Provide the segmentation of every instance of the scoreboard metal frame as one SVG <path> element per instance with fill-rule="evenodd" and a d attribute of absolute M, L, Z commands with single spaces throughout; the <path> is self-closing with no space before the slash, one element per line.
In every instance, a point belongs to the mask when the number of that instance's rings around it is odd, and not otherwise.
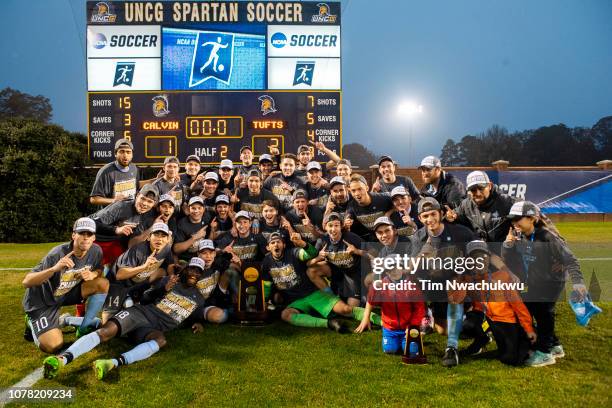
<path fill-rule="evenodd" d="M 319 141 L 342 157 L 342 114 L 340 36 L 337 43 L 337 56 L 328 57 L 322 45 L 326 40 L 325 32 L 336 26 L 340 35 L 340 2 L 334 2 L 163 2 L 87 1 L 88 53 L 87 57 L 88 75 L 87 113 L 88 119 L 88 154 L 96 164 L 101 165 L 114 160 L 113 143 L 124 136 L 134 143 L 134 163 L 143 166 L 161 166 L 166 156 L 177 156 L 182 162 L 189 154 L 197 154 L 204 165 L 214 165 L 226 158 L 238 164 L 240 146 L 250 146 L 256 159 L 271 146 L 278 147 L 281 153 L 296 152 L 299 145 Z M 163 30 L 203 32 L 232 31 L 238 25 L 243 29 L 252 23 L 265 32 L 264 87 L 255 89 L 170 89 L 165 84 Z M 146 61 L 154 59 L 159 63 L 159 87 L 133 89 L 132 84 L 116 86 L 120 63 L 143 75 Z M 316 87 L 311 75 L 311 84 L 296 84 L 299 63 L 313 64 L 312 69 L 338 69 L 337 87 L 324 86 Z M 108 36 L 114 32 L 129 33 L 132 25 L 135 31 L 158 32 L 157 38 L 149 41 L 159 47 L 159 57 L 139 56 L 143 49 L 117 46 L 122 41 L 144 44 L 147 40 L 134 35 Z M 185 10 L 199 13 L 223 6 L 235 7 L 234 21 L 210 21 L 212 14 L 206 15 L 206 21 L 191 21 L 194 17 Z M 277 72 L 284 78 L 294 74 L 293 86 L 269 89 L 271 76 Z M 273 48 L 284 48 L 286 43 L 306 56 L 280 56 L 272 54 Z M 279 33 L 271 34 L 278 25 L 287 36 L 279 46 L 272 42 Z M 311 143 L 315 159 L 322 162 L 330 159 L 322 152 L 318 152 Z M 282 14 L 282 8 L 293 10 L 293 21 L 278 21 L 279 17 L 286 19 L 288 14 Z M 296 72 L 283 72 L 272 66 L 271 61 L 290 68 Z M 108 52 L 113 40 L 118 54 L 109 57 L 101 51 Z M 95 87 L 102 81 L 109 81 L 113 74 L 115 84 Z M 89 69 L 102 65 L 110 67 L 105 71 Z M 198 34 L 192 56 L 195 60 L 199 39 Z M 280 12 L 257 14 L 257 10 L 264 9 Z M 194 76 L 194 66 L 192 62 L 190 75 Z M 322 64 L 328 60 L 336 64 Z"/>

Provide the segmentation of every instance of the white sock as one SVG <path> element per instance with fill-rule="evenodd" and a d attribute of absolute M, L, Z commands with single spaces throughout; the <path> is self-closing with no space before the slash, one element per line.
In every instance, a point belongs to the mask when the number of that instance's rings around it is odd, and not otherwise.
<path fill-rule="evenodd" d="M 97 332 L 93 332 L 80 338 L 73 343 L 64 353 L 72 353 L 72 359 L 75 359 L 80 356 L 90 351 L 96 347 L 100 342 L 100 338 Z M 67 363 L 67 362 L 64 356 L 64 362 Z"/>
<path fill-rule="evenodd" d="M 84 318 L 84 317 L 69 316 L 65 318 L 65 322 L 67 326 L 79 326 L 81 325 Z"/>
<path fill-rule="evenodd" d="M 154 354 L 159 351 L 159 345 L 155 340 L 151 340 L 146 342 L 142 343 L 130 350 L 122 354 L 123 357 L 126 364 L 132 364 L 132 363 L 146 359 L 150 357 Z"/>

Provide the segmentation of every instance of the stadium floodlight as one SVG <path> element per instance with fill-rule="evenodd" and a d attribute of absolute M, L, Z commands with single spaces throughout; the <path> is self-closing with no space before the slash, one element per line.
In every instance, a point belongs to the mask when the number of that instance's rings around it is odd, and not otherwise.
<path fill-rule="evenodd" d="M 399 116 L 402 119 L 408 120 L 409 125 L 408 144 L 408 156 L 407 161 L 409 165 L 413 164 L 413 150 L 412 146 L 413 132 L 413 122 L 416 117 L 423 113 L 423 105 L 417 103 L 413 101 L 404 101 L 399 104 L 397 110 Z"/>

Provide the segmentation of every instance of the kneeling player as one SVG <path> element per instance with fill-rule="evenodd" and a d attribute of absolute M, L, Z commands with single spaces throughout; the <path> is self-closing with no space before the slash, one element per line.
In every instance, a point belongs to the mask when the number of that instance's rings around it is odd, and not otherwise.
<path fill-rule="evenodd" d="M 340 333 L 345 333 L 349 330 L 337 319 L 327 319 L 332 312 L 350 317 L 359 321 L 363 318 L 364 309 L 346 304 L 338 297 L 327 292 L 318 290 L 306 274 L 306 262 L 316 256 L 317 252 L 313 246 L 302 240 L 299 233 L 291 233 L 291 240 L 296 248 L 286 250 L 281 234 L 273 233 L 269 236 L 267 249 L 271 252 L 266 255 L 262 264 L 262 275 L 267 293 L 273 284 L 287 305 L 281 314 L 283 320 L 293 325 L 305 327 L 327 327 Z M 380 325 L 380 319 L 378 315 L 372 314 L 372 322 Z M 321 318 L 311 315 L 314 311 L 324 318 Z"/>
<path fill-rule="evenodd" d="M 65 243 L 53 248 L 33 270 L 24 277 L 23 286 L 27 288 L 23 301 L 27 324 L 26 337 L 30 335 L 40 350 L 49 353 L 57 352 L 63 345 L 59 312 L 62 306 L 80 304 L 83 299 L 89 299 L 85 316 L 79 319 L 78 335 L 96 324 L 96 316 L 103 304 L 109 287 L 108 281 L 101 276 L 102 266 L 102 249 L 94 244 L 96 228 L 95 222 L 89 218 L 80 218 L 74 224 L 71 242 Z"/>
<path fill-rule="evenodd" d="M 204 269 L 201 277 L 197 283 L 197 287 L 204 298 L 206 302 L 202 315 L 203 320 L 213 323 L 225 323 L 228 319 L 228 307 L 231 300 L 229 300 L 229 279 L 227 273 L 221 273 L 229 267 L 229 259 L 220 260 L 223 256 L 217 258 L 214 244 L 212 240 L 205 239 L 200 241 L 198 251 L 198 256 L 204 263 Z"/>
<path fill-rule="evenodd" d="M 155 286 L 149 289 L 143 296 L 143 303 L 122 310 L 110 319 L 98 330 L 79 339 L 65 351 L 58 355 L 48 357 L 43 361 L 44 377 L 50 379 L 54 378 L 61 368 L 75 359 L 93 349 L 102 342 L 106 342 L 115 337 L 127 335 L 139 345 L 114 359 L 102 360 L 95 360 L 94 366 L 98 379 L 102 379 L 109 371 L 122 365 L 130 364 L 150 357 L 166 344 L 164 333 L 176 328 L 202 306 L 205 302 L 196 286 L 204 268 L 204 262 L 198 258 L 192 258 L 187 268 L 179 275 L 164 278 Z"/>

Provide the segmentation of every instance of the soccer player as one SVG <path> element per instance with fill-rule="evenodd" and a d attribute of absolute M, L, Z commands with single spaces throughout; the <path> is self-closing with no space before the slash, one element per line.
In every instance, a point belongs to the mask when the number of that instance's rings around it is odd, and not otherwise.
<path fill-rule="evenodd" d="M 336 212 L 344 218 L 347 210 L 350 199 L 350 196 L 347 189 L 347 185 L 344 178 L 337 176 L 332 178 L 329 184 L 329 193 L 330 195 L 324 211 L 324 216 L 328 215 L 332 212 Z"/>
<path fill-rule="evenodd" d="M 220 324 L 226 322 L 229 316 L 227 308 L 229 303 L 227 299 L 229 287 L 229 283 L 227 275 L 222 272 L 227 270 L 227 265 L 222 263 L 221 261 L 217 262 L 215 247 L 212 240 L 205 239 L 201 241 L 198 250 L 198 257 L 204 261 L 204 268 L 201 276 L 196 285 L 206 302 L 202 313 L 197 313 L 207 322 Z"/>
<path fill-rule="evenodd" d="M 135 229 L 131 238 L 130 237 L 128 248 L 130 248 L 148 239 L 151 233 L 151 229 L 154 224 L 160 222 L 167 224 L 173 238 L 176 236 L 177 224 L 175 213 L 176 208 L 173 195 L 165 194 L 160 197 L 157 206 L 157 216 L 154 220 L 148 219 L 148 224 L 139 224 L 137 228 Z"/>
<path fill-rule="evenodd" d="M 349 306 L 338 297 L 324 291 L 318 290 L 306 274 L 306 262 L 316 256 L 317 252 L 315 247 L 302 240 L 298 233 L 293 233 L 290 238 L 295 248 L 287 249 L 281 235 L 274 233 L 268 239 L 268 252 L 262 264 L 262 275 L 266 295 L 272 289 L 276 289 L 286 307 L 280 315 L 283 320 L 295 326 L 328 328 L 340 333 L 348 333 L 348 328 L 338 320 L 329 317 L 332 312 L 342 315 L 352 317 L 360 322 L 364 312 L 363 308 Z M 381 324 L 379 315 L 372 314 L 371 321 L 376 324 Z M 313 312 L 323 317 L 314 317 Z"/>
<path fill-rule="evenodd" d="M 413 235 L 413 254 L 422 254 L 427 253 L 426 257 L 431 256 L 435 259 L 456 259 L 465 256 L 465 247 L 467 243 L 477 238 L 474 233 L 465 226 L 443 223 L 443 213 L 439 202 L 432 197 L 425 197 L 419 201 L 418 207 L 419 217 L 424 226 Z M 446 302 L 453 293 L 448 293 L 444 290 L 428 290 L 426 294 L 432 303 L 433 314 L 436 328 L 442 334 L 446 325 L 447 339 L 447 346 L 441 364 L 446 367 L 452 367 L 459 364 L 458 345 L 459 335 L 461 331 L 463 319 L 463 302 L 458 303 Z M 455 271 L 447 269 L 440 265 L 430 267 L 426 267 L 416 272 L 423 278 L 446 285 L 446 281 L 456 279 Z"/>
<path fill-rule="evenodd" d="M 263 202 L 262 217 L 263 215 L 262 221 L 260 224 L 260 232 L 267 241 L 270 235 L 275 232 L 279 233 L 282 235 L 285 242 L 289 242 L 289 235 L 291 232 L 295 232 L 285 217 L 279 215 L 279 205 L 278 201 L 266 200 Z"/>
<path fill-rule="evenodd" d="M 208 229 L 212 219 L 210 213 L 206 212 L 203 199 L 199 196 L 194 196 L 189 201 L 189 215 L 181 219 L 178 223 L 177 228 L 177 232 L 173 247 L 173 251 L 181 259 L 186 261 L 197 255 L 197 250 L 200 240 L 207 237 Z"/>
<path fill-rule="evenodd" d="M 201 161 L 198 155 L 194 154 L 187 156 L 185 163 L 185 173 L 180 175 L 180 181 L 181 185 L 187 187 L 190 193 L 195 186 L 194 184 L 198 178 L 200 172 L 201 166 Z"/>
<path fill-rule="evenodd" d="M 306 191 L 309 198 L 309 205 L 318 207 L 323 212 L 325 210 L 329 196 L 328 182 L 322 177 L 322 168 L 319 162 L 313 161 L 308 163 L 306 168 L 308 180 Z"/>
<path fill-rule="evenodd" d="M 269 154 L 263 154 L 259 157 L 258 164 L 258 168 L 262 176 L 262 179 L 265 180 L 270 175 L 273 170 L 274 166 L 274 162 L 272 156 Z"/>
<path fill-rule="evenodd" d="M 221 234 L 232 230 L 234 223 L 231 216 L 230 198 L 224 194 L 219 194 L 215 200 L 215 215 L 210 224 L 210 239 L 214 240 L 218 238 Z"/>
<path fill-rule="evenodd" d="M 280 202 L 282 212 L 288 212 L 292 207 L 292 195 L 297 189 L 305 190 L 306 186 L 305 182 L 295 174 L 295 171 L 297 160 L 294 154 L 284 154 L 281 159 L 280 165 L 281 173 L 270 177 L 264 182 L 264 188 L 272 192 Z"/>
<path fill-rule="evenodd" d="M 120 139 L 116 141 L 114 151 L 116 160 L 103 166 L 98 172 L 90 195 L 90 203 L 94 205 L 106 206 L 115 202 L 135 198 L 139 185 L 139 169 L 132 163 L 133 151 L 133 144 L 127 139 Z"/>
<path fill-rule="evenodd" d="M 110 282 L 110 288 L 104 306 L 102 317 L 102 321 L 106 322 L 109 318 L 120 310 L 135 302 L 138 302 L 143 292 L 148 289 L 150 285 L 167 274 L 173 275 L 174 261 L 171 250 L 170 231 L 166 224 L 159 222 L 153 225 L 150 230 L 150 235 L 147 240 L 132 247 L 120 256 L 112 267 L 111 272 L 107 275 Z"/>
<path fill-rule="evenodd" d="M 466 196 L 466 192 L 462 183 L 456 178 L 442 169 L 440 160 L 434 156 L 427 156 L 421 162 L 419 168 L 424 184 L 421 190 L 422 197 L 431 197 L 436 199 L 443 207 L 448 206 L 451 208 L 456 208 Z"/>
<path fill-rule="evenodd" d="M 231 193 L 234 189 L 234 173 L 233 169 L 234 167 L 232 161 L 228 159 L 225 159 L 220 162 L 218 171 L 219 177 L 219 183 L 218 190 L 222 192 L 229 197 L 231 196 Z"/>
<path fill-rule="evenodd" d="M 204 269 L 204 261 L 198 258 L 193 258 L 181 273 L 161 280 L 143 295 L 143 304 L 138 304 L 122 310 L 110 319 L 97 330 L 80 338 L 67 349 L 58 355 L 47 357 L 43 363 L 44 378 L 51 379 L 56 377 L 61 369 L 75 359 L 97 347 L 101 343 L 106 342 L 115 337 L 122 336 L 129 336 L 131 341 L 139 345 L 113 359 L 94 361 L 94 369 L 98 379 L 102 379 L 112 370 L 123 365 L 132 364 L 150 357 L 166 345 L 165 333 L 175 329 L 195 312 L 201 309 L 205 302 L 196 285 L 201 276 Z"/>
<path fill-rule="evenodd" d="M 310 146 L 306 145 L 299 145 L 297 152 L 297 162 L 295 172 L 295 174 L 303 178 L 305 181 L 307 177 L 307 166 L 309 162 L 313 159 L 313 155 Z"/>
<path fill-rule="evenodd" d="M 79 304 L 83 299 L 88 299 L 85 316 L 78 319 L 77 336 L 83 335 L 96 325 L 96 316 L 102 307 L 109 287 L 108 281 L 102 277 L 102 249 L 94 243 L 96 230 L 96 223 L 91 218 L 80 218 L 74 223 L 71 241 L 54 247 L 24 278 L 22 283 L 26 290 L 23 300 L 23 306 L 29 331 L 26 328 L 26 336 L 30 336 L 42 352 L 51 353 L 58 351 L 64 344 L 59 312 L 62 306 Z"/>
<path fill-rule="evenodd" d="M 180 163 L 177 157 L 173 156 L 169 156 L 165 158 L 163 168 L 163 176 L 154 181 L 152 184 L 157 188 L 160 195 L 169 194 L 173 196 L 175 205 L 180 208 L 187 191 L 183 191 L 183 187 L 180 182 L 180 177 L 179 173 L 180 167 Z"/>
<path fill-rule="evenodd" d="M 347 186 L 350 184 L 352 173 L 352 167 L 351 162 L 347 159 L 342 159 L 338 161 L 337 160 L 336 171 L 337 176 L 341 177 L 344 179 Z"/>
<path fill-rule="evenodd" d="M 277 200 L 274 194 L 267 190 L 262 188 L 262 182 L 261 175 L 258 170 L 253 170 L 248 173 L 246 180 L 247 188 L 239 188 L 234 196 L 239 210 L 248 212 L 253 222 L 253 226 L 256 231 L 259 229 L 262 216 L 263 202 L 266 200 L 278 201 Z"/>
<path fill-rule="evenodd" d="M 557 234 L 542 220 L 540 210 L 537 205 L 529 201 L 520 201 L 513 205 L 508 215 L 512 224 L 502 248 L 502 255 L 505 262 L 509 264 L 527 288 L 522 294 L 523 300 L 537 324 L 537 337 L 536 350 L 526 362 L 526 365 L 536 367 L 554 364 L 557 359 L 566 356 L 563 348 L 555 333 L 555 310 L 556 302 L 564 289 L 566 276 L 569 275 L 572 281 L 573 290 L 583 297 L 587 294 L 586 286 L 577 260 L 563 239 Z"/>
<path fill-rule="evenodd" d="M 323 216 L 318 207 L 309 205 L 308 202 L 308 197 L 304 190 L 296 190 L 293 195 L 292 204 L 293 208 L 287 212 L 285 217 L 289 222 L 294 230 L 299 233 L 306 242 L 314 245 L 319 237 L 323 235 L 321 228 Z"/>
<path fill-rule="evenodd" d="M 251 147 L 247 146 L 242 146 L 240 150 L 240 157 L 242 164 L 237 167 L 236 172 L 235 184 L 235 188 L 246 188 L 246 179 L 250 171 L 257 170 L 258 166 L 253 163 L 253 153 Z"/>
<path fill-rule="evenodd" d="M 203 178 L 203 189 L 200 193 L 199 196 L 203 198 L 204 206 L 207 213 L 214 214 L 215 210 L 216 202 L 216 197 L 220 194 L 218 189 L 219 185 L 219 177 L 217 173 L 213 172 L 206 172 Z"/>
<path fill-rule="evenodd" d="M 337 294 L 351 306 L 359 306 L 361 302 L 361 288 L 362 284 L 361 273 L 361 265 L 362 257 L 369 255 L 362 248 L 363 241 L 355 234 L 342 229 L 342 217 L 337 213 L 332 213 L 326 217 L 324 223 L 326 234 L 317 240 L 315 247 L 319 252 L 317 256 L 308 262 L 309 269 L 307 271 L 309 277 L 319 289 L 324 289 L 328 286 L 321 276 L 330 277 L 332 282 L 332 291 Z"/>
<path fill-rule="evenodd" d="M 409 194 L 412 200 L 417 201 L 420 199 L 420 194 L 413 181 L 410 177 L 395 175 L 396 168 L 395 163 L 391 157 L 385 155 L 380 158 L 378 162 L 378 171 L 380 175 L 372 186 L 372 192 L 389 193 L 396 187 L 402 186 Z"/>
<path fill-rule="evenodd" d="M 351 177 L 349 188 L 352 198 L 348 205 L 345 220 L 345 227 L 350 227 L 351 231 L 354 232 L 366 241 L 370 242 L 375 240 L 374 231 L 374 223 L 380 217 L 389 215 L 393 209 L 393 204 L 391 198 L 387 195 L 369 192 L 367 182 L 363 176 L 356 174 Z"/>
<path fill-rule="evenodd" d="M 159 194 L 157 188 L 150 184 L 145 184 L 136 196 L 135 200 L 125 200 L 116 202 L 95 213 L 91 217 L 96 223 L 96 243 L 102 248 L 103 254 L 103 265 L 107 268 L 123 253 L 126 248 L 130 237 L 132 237 L 139 226 L 147 226 L 152 225 L 153 221 L 156 217 L 154 208 L 159 198 Z"/>
<path fill-rule="evenodd" d="M 392 189 L 390 193 L 395 210 L 391 214 L 389 218 L 391 219 L 397 229 L 399 235 L 404 236 L 410 236 L 418 229 L 422 227 L 422 223 L 418 219 L 418 206 L 413 202 L 409 193 L 403 186 L 397 186 Z"/>
<path fill-rule="evenodd" d="M 446 220 L 450 222 L 456 222 L 470 228 L 483 240 L 491 244 L 489 246 L 496 254 L 501 255 L 501 244 L 511 226 L 510 221 L 507 217 L 512 206 L 517 199 L 499 191 L 498 187 L 491 182 L 487 174 L 482 171 L 474 171 L 469 173 L 466 180 L 468 195 L 454 210 L 447 207 Z"/>

